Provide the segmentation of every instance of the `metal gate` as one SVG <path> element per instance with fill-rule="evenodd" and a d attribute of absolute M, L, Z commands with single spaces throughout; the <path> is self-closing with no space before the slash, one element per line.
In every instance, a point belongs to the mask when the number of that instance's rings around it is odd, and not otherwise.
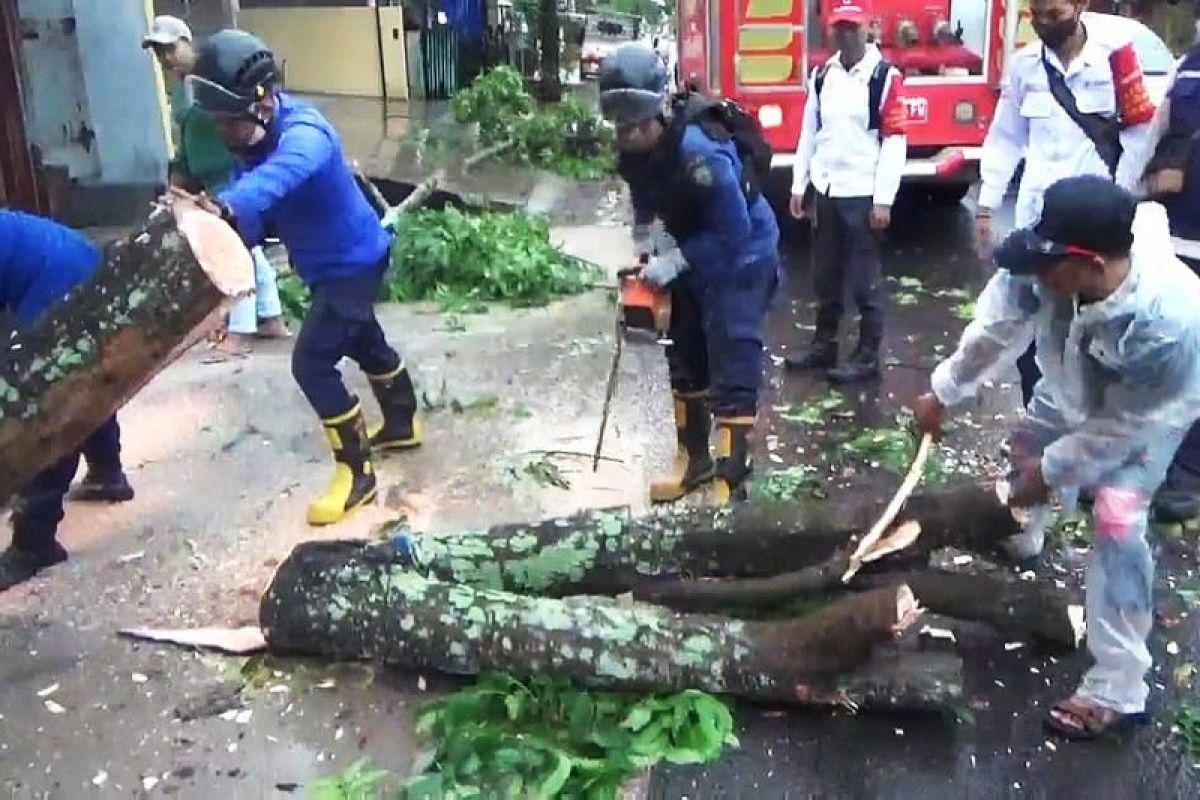
<path fill-rule="evenodd" d="M 37 212 L 43 211 L 38 169 L 27 141 L 23 109 L 18 21 L 16 0 L 0 0 L 0 206 L 11 206 Z"/>
<path fill-rule="evenodd" d="M 459 38 L 457 33 L 450 25 L 438 25 L 421 31 L 422 67 L 427 99 L 436 100 L 447 100 L 460 86 L 459 73 L 458 42 Z"/>

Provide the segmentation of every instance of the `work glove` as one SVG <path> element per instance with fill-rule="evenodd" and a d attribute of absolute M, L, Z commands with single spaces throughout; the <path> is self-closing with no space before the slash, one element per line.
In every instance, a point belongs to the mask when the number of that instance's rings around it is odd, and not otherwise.
<path fill-rule="evenodd" d="M 648 264 L 642 270 L 641 277 L 649 285 L 658 288 L 665 288 L 689 267 L 681 251 L 675 248 L 664 254 L 651 257 Z"/>

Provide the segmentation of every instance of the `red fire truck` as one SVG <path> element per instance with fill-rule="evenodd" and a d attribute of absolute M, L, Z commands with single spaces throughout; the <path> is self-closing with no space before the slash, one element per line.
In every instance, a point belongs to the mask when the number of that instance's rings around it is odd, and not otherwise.
<path fill-rule="evenodd" d="M 996 105 L 1005 57 L 1016 47 L 1021 0 L 875 0 L 874 38 L 889 61 L 904 73 L 910 122 L 905 180 L 924 182 L 935 197 L 957 203 L 977 176 L 980 148 Z M 809 74 L 831 56 L 826 20 L 834 0 L 679 0 L 679 77 L 704 91 L 732 98 L 756 115 L 775 151 L 773 167 L 791 167 L 799 136 Z"/>

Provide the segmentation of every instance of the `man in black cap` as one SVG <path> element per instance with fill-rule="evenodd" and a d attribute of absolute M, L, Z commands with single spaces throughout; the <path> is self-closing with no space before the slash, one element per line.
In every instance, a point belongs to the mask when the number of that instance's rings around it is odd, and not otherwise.
<path fill-rule="evenodd" d="M 1145 640 L 1151 628 L 1153 563 L 1145 537 L 1150 503 L 1186 430 L 1200 414 L 1200 280 L 1174 256 L 1165 210 L 1155 202 L 1138 205 L 1132 196 L 1102 176 L 1080 176 L 1059 181 L 1047 189 L 1040 222 L 1012 233 L 995 253 L 997 271 L 979 298 L 975 319 L 964 332 L 957 349 L 932 375 L 930 392 L 916 399 L 914 409 L 920 430 L 939 436 L 946 409 L 973 397 L 984 382 L 999 376 L 1034 339 L 1044 376 L 1010 436 L 1012 466 L 1010 504 L 1024 516 L 1024 532 L 1005 543 L 1011 556 L 1030 559 L 1041 551 L 1053 492 L 1069 511 L 1080 489 L 1094 491 L 1095 546 L 1087 573 L 1087 643 L 1095 661 L 1074 696 L 1055 705 L 1046 720 L 1048 727 L 1069 738 L 1089 738 L 1144 718 L 1148 689 L 1143 679 L 1151 663 Z"/>

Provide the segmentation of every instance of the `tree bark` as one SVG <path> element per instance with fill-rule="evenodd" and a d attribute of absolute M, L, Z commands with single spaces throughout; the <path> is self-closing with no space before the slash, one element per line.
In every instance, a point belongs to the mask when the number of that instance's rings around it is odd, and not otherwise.
<path fill-rule="evenodd" d="M 538 97 L 542 102 L 559 102 L 562 98 L 562 86 L 560 74 L 560 37 L 558 7 L 557 0 L 539 0 L 538 17 L 539 63 L 541 74 Z"/>
<path fill-rule="evenodd" d="M 1077 648 L 1083 634 L 1083 607 L 1071 593 L 1042 580 L 1023 580 L 995 575 L 957 574 L 935 570 L 921 570 L 909 572 L 859 576 L 854 587 L 872 590 L 885 586 L 909 585 L 922 606 L 937 614 L 989 624 L 1005 636 L 1023 640 L 1029 639 L 1056 647 L 1071 649 Z"/>
<path fill-rule="evenodd" d="M 192 344 L 224 303 L 254 290 L 253 266 L 249 254 L 234 232 L 217 217 L 200 210 L 186 200 L 178 200 L 170 211 L 159 207 L 138 231 L 106 249 L 102 268 L 92 280 L 80 286 L 28 328 L 15 332 L 0 364 L 0 503 L 7 499 L 36 474 L 80 444 L 160 370 Z"/>
<path fill-rule="evenodd" d="M 312 542 L 299 545 L 281 566 L 262 602 L 259 619 L 271 648 L 277 652 L 314 654 L 337 658 L 364 658 L 413 669 L 430 668 L 461 675 L 500 670 L 520 675 L 542 674 L 565 675 L 589 685 L 647 691 L 668 691 L 696 688 L 777 703 L 802 703 L 797 687 L 834 686 L 837 677 L 865 664 L 876 645 L 887 641 L 917 618 L 910 591 L 900 586 L 849 596 L 811 615 L 782 622 L 746 622 L 714 617 L 678 615 L 663 608 L 640 604 L 623 605 L 606 598 L 573 597 L 562 600 L 527 596 L 430 580 L 395 564 L 389 556 L 375 557 L 385 547 Z"/>
<path fill-rule="evenodd" d="M 825 563 L 854 536 L 863 534 L 879 514 L 875 503 L 845 510 L 821 503 L 772 504 L 750 503 L 732 509 L 668 509 L 633 518 L 626 509 L 589 511 L 572 517 L 496 527 L 486 531 L 408 536 L 419 552 L 418 560 L 423 572 L 443 580 L 508 591 L 547 595 L 643 593 L 681 577 L 764 578 Z M 1019 531 L 1010 512 L 989 489 L 968 487 L 913 495 L 897 519 L 919 521 L 922 533 L 914 545 L 870 568 L 924 568 L 930 552 L 948 545 L 981 552 L 991 551 L 998 541 Z"/>

